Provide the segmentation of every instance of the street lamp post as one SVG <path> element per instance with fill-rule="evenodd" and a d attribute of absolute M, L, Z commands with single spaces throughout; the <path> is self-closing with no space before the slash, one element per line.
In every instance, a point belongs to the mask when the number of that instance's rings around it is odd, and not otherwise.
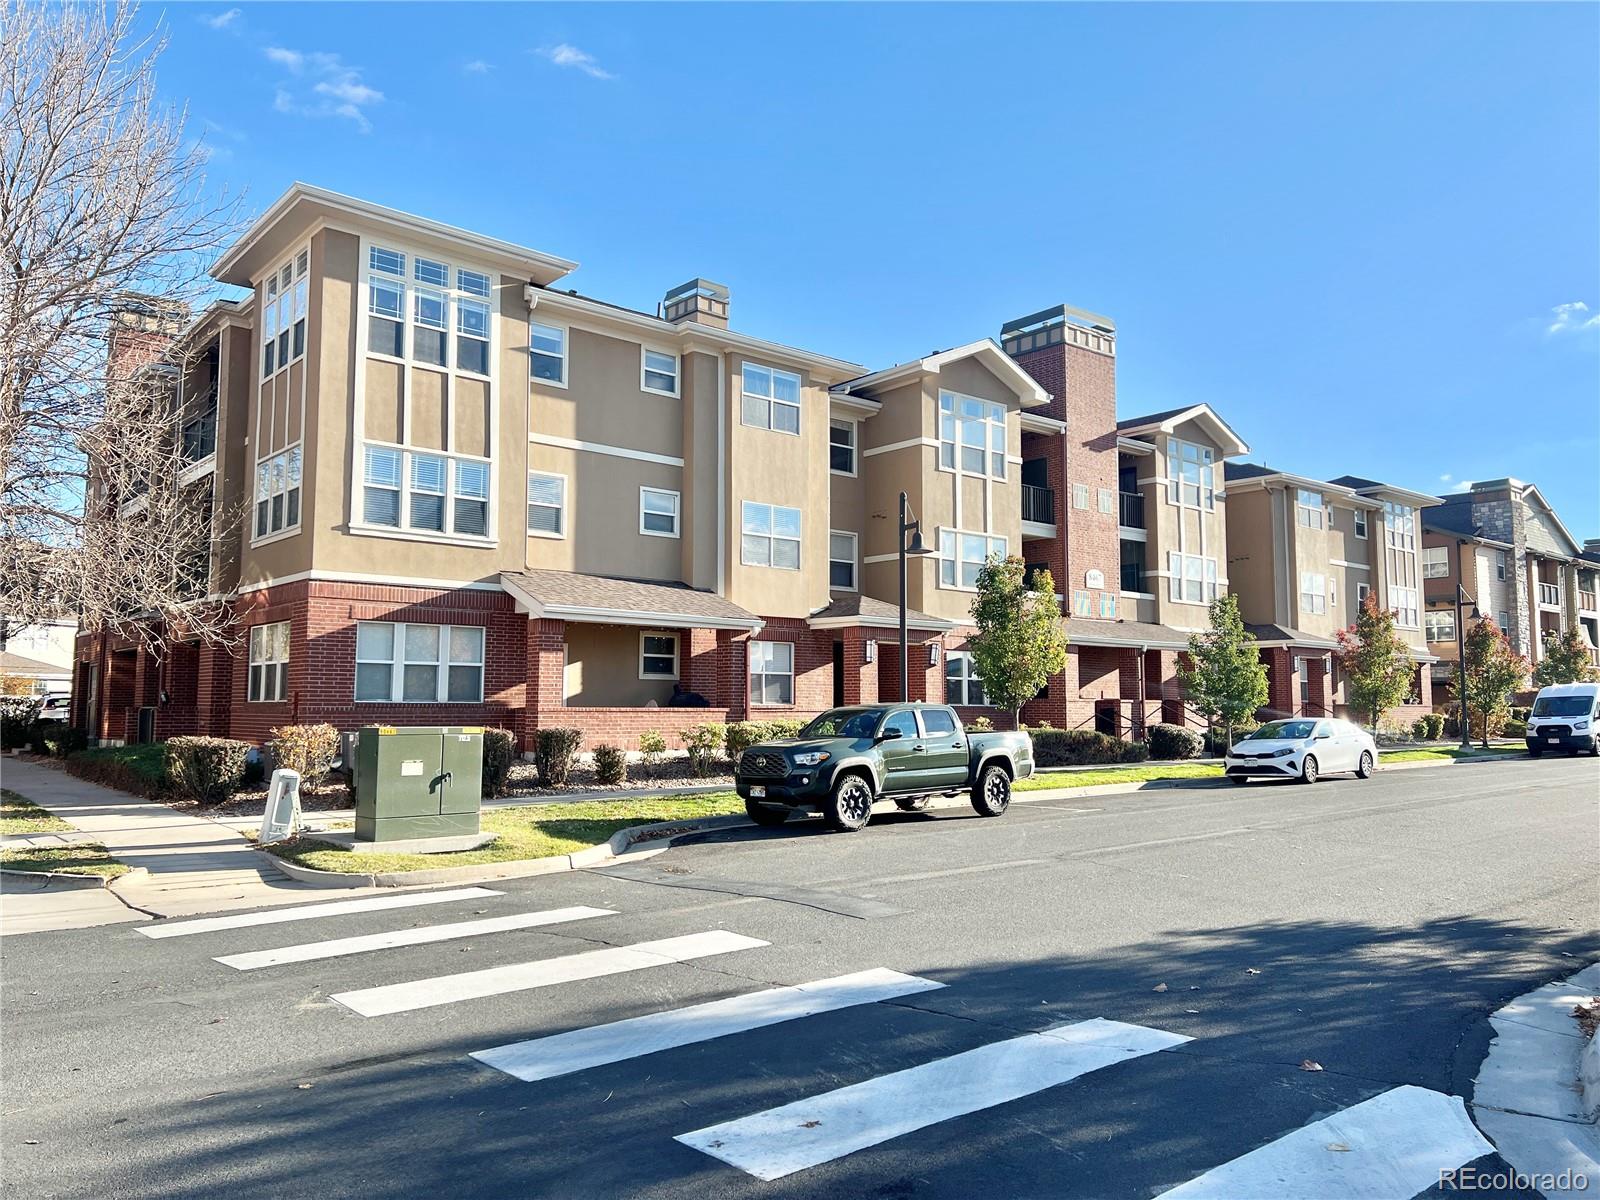
<path fill-rule="evenodd" d="M 907 593 L 908 557 L 926 556 L 932 553 L 923 543 L 919 522 L 910 511 L 907 493 L 901 491 L 899 495 L 898 532 L 897 540 L 899 579 L 899 640 L 900 698 L 902 702 L 909 700 L 909 687 L 907 613 Z M 912 536 L 908 545 L 907 539 L 908 533 Z"/>

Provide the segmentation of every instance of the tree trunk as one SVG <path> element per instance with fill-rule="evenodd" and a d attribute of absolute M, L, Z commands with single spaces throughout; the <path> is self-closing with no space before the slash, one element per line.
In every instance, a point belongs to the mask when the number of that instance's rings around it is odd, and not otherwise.
<path fill-rule="evenodd" d="M 1020 717 L 1020 710 L 1021 706 L 1019 705 L 1012 710 L 1013 730 L 1020 731 L 1022 728 Z"/>

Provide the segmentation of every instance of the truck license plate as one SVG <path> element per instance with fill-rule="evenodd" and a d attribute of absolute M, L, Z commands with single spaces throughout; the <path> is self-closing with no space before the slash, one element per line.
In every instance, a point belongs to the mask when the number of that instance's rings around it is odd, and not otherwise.
<path fill-rule="evenodd" d="M 749 788 L 752 799 L 765 797 L 766 793 L 766 786 L 754 785 Z"/>
<path fill-rule="evenodd" d="M 1547 739 L 1548 744 L 1553 745 L 1558 745 L 1560 739 L 1556 737 L 1551 737 Z"/>

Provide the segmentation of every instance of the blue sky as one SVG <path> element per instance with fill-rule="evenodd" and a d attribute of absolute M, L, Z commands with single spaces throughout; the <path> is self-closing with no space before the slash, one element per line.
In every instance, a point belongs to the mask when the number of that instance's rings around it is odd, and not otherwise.
<path fill-rule="evenodd" d="M 297 178 L 580 260 L 571 286 L 612 301 L 650 309 L 667 288 L 699 274 L 731 285 L 735 328 L 879 367 L 997 332 L 1002 321 L 1061 301 L 1109 315 L 1118 323 L 1121 414 L 1210 402 L 1270 465 L 1322 478 L 1354 472 L 1433 492 L 1507 474 L 1536 482 L 1577 538 L 1600 535 L 1600 7 L 1593 5 L 528 5 L 219 5 L 173 6 L 159 83 L 214 147 L 213 174 L 261 209 Z"/>

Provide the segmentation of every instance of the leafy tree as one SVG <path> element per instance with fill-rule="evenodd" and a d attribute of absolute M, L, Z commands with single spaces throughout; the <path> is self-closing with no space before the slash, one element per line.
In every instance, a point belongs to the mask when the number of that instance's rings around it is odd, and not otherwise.
<path fill-rule="evenodd" d="M 975 669 L 982 680 L 985 696 L 991 703 L 1012 713 L 1014 725 L 1020 726 L 1020 708 L 1043 689 L 1051 677 L 1063 671 L 1067 644 L 1051 572 L 1040 568 L 1025 582 L 1025 564 L 1019 557 L 995 558 L 980 567 L 971 612 L 978 632 L 968 639 Z"/>
<path fill-rule="evenodd" d="M 1369 715 L 1375 732 L 1384 713 L 1403 702 L 1409 695 L 1416 667 L 1409 647 L 1395 632 L 1396 619 L 1393 611 L 1379 608 L 1375 596 L 1370 594 L 1358 613 L 1355 625 L 1337 634 L 1338 645 L 1334 654 L 1346 676 L 1351 707 Z"/>
<path fill-rule="evenodd" d="M 1593 666 L 1589 650 L 1576 626 L 1570 624 L 1563 633 L 1546 633 L 1543 642 L 1543 654 L 1540 662 L 1535 666 L 1532 677 L 1533 685 L 1539 688 L 1559 684 L 1594 681 L 1600 674 Z"/>
<path fill-rule="evenodd" d="M 1226 746 L 1231 748 L 1232 731 L 1267 702 L 1269 694 L 1267 668 L 1260 660 L 1255 637 L 1245 630 L 1236 596 L 1230 593 L 1219 596 L 1210 606 L 1210 631 L 1193 633 L 1189 639 L 1188 663 L 1180 664 L 1178 676 L 1192 705 L 1214 723 L 1222 723 L 1226 732 Z"/>
<path fill-rule="evenodd" d="M 1528 676 L 1528 664 L 1525 658 L 1517 653 L 1502 631 L 1490 620 L 1482 619 L 1465 634 L 1465 691 L 1469 710 L 1479 713 L 1479 729 L 1482 747 L 1486 748 L 1489 729 L 1495 715 L 1503 712 L 1508 706 L 1508 694 L 1521 687 Z"/>

